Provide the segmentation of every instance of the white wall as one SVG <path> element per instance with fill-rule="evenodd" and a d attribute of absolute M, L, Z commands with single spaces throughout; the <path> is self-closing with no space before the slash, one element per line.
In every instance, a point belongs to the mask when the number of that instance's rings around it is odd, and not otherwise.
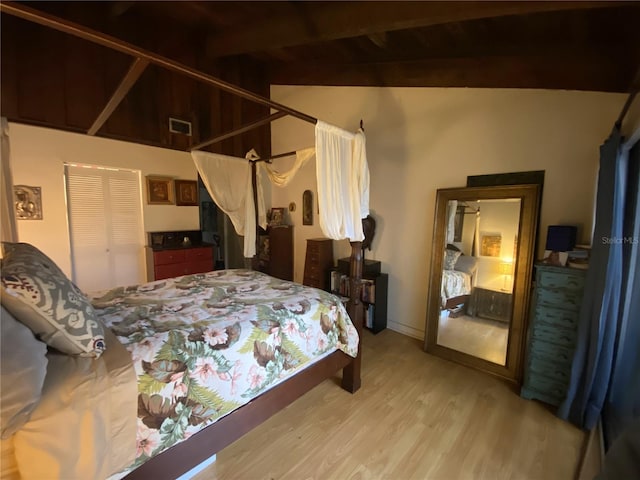
<path fill-rule="evenodd" d="M 389 328 L 420 338 L 424 337 L 427 291 L 436 189 L 465 186 L 468 175 L 538 170 L 546 171 L 541 217 L 541 239 L 545 238 L 548 224 L 578 224 L 579 242 L 588 243 L 591 233 L 599 146 L 608 135 L 627 95 L 587 92 L 492 89 L 399 88 L 271 86 L 272 99 L 349 130 L 355 130 L 363 118 L 367 137 L 367 148 L 371 179 L 371 211 L 377 222 L 377 232 L 369 258 L 380 260 L 384 271 L 389 272 Z M 302 280 L 306 238 L 322 236 L 317 224 L 308 228 L 301 225 L 302 192 L 308 188 L 315 192 L 315 164 L 311 162 L 288 188 L 272 190 L 272 206 L 286 206 L 294 200 L 299 208 L 291 215 L 295 228 L 295 280 Z M 314 127 L 305 122 L 287 117 L 272 124 L 272 151 L 277 153 L 314 145 Z M 336 257 L 348 254 L 348 244 L 344 240 L 336 249 Z M 276 165 L 284 169 L 290 160 L 276 160 Z"/>
<path fill-rule="evenodd" d="M 18 233 L 20 241 L 34 244 L 54 260 L 67 275 L 71 275 L 70 249 L 64 186 L 64 163 L 76 163 L 125 168 L 141 171 L 142 182 L 144 227 L 145 231 L 200 229 L 198 207 L 178 207 L 170 205 L 147 205 L 145 176 L 150 174 L 193 180 L 197 178 L 195 166 L 189 153 L 148 146 L 14 123 L 10 123 L 11 163 L 14 184 L 22 184 L 42 187 L 43 220 L 18 220 Z"/>

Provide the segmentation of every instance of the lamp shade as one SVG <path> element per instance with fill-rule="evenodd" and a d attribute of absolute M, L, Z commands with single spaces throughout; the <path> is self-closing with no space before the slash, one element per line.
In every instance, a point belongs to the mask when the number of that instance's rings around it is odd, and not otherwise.
<path fill-rule="evenodd" d="M 506 275 L 510 275 L 512 272 L 512 263 L 508 262 L 501 262 L 499 265 L 499 270 L 501 274 Z"/>
<path fill-rule="evenodd" d="M 561 252 L 565 252 L 573 250 L 576 242 L 577 231 L 577 227 L 573 226 L 559 225 L 553 225 L 548 227 L 546 246 L 546 250 Z"/>

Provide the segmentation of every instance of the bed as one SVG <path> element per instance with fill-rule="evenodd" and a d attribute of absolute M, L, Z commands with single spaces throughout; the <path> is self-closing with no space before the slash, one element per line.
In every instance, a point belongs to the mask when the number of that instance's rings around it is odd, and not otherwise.
<path fill-rule="evenodd" d="M 51 348 L 43 355 L 42 344 L 32 333 L 22 337 L 35 344 L 23 347 L 39 353 L 29 360 L 42 363 L 28 368 L 26 372 L 41 371 L 42 385 L 34 381 L 32 410 L 13 432 L 3 432 L 3 470 L 12 463 L 25 479 L 52 476 L 59 478 L 177 478 L 206 459 L 327 378 L 344 368 L 342 386 L 352 393 L 360 387 L 359 314 L 353 323 L 340 299 L 332 294 L 249 270 L 222 270 L 94 293 L 88 298 L 103 330 L 102 336 L 94 330 L 80 336 L 85 353 L 71 355 Z M 78 290 L 49 259 L 32 246 L 13 244 L 13 254 L 5 255 L 2 274 L 3 331 L 12 317 L 19 318 L 26 313 L 15 305 L 16 284 L 44 292 L 40 299 L 51 296 L 53 303 L 44 310 L 68 312 Z M 36 333 L 62 348 L 48 333 Z M 72 294 L 56 295 L 62 284 Z M 27 374 L 15 372 L 22 380 Z M 72 323 L 81 323 L 71 314 Z M 8 366 L 3 364 L 3 380 Z M 58 296 L 64 303 L 55 303 Z"/>
<path fill-rule="evenodd" d="M 444 256 L 440 296 L 441 298 L 441 309 L 446 309 L 450 311 L 457 311 L 460 307 L 462 311 L 470 295 L 474 284 L 477 267 L 477 258 L 469 255 L 465 255 L 454 245 L 448 244 Z"/>

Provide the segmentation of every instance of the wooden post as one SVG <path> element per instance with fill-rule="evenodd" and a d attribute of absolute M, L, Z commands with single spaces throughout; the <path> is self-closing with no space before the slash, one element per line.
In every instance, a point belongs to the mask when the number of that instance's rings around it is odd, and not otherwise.
<path fill-rule="evenodd" d="M 347 366 L 343 369 L 342 388 L 354 394 L 361 387 L 361 378 L 360 374 L 362 351 L 363 313 L 363 308 L 360 291 L 362 286 L 362 267 L 363 261 L 362 246 L 362 242 L 351 242 L 351 246 L 352 250 L 350 260 L 350 299 L 347 308 L 348 312 L 360 338 L 357 357 Z"/>
<path fill-rule="evenodd" d="M 257 270 L 258 263 L 259 241 L 259 210 L 258 205 L 257 182 L 257 168 L 256 161 L 250 161 L 251 167 L 252 192 L 253 196 L 254 207 L 255 229 L 255 253 L 252 259 L 251 266 L 251 270 Z"/>

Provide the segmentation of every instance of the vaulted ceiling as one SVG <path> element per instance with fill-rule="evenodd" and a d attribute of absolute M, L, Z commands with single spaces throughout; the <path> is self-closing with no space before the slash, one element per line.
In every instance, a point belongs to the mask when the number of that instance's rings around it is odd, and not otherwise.
<path fill-rule="evenodd" d="M 640 87 L 640 2 L 521 1 L 475 2 L 325 2 L 303 1 L 252 2 L 158 1 L 113 1 L 109 2 L 1 2 L 5 5 L 16 4 L 94 29 L 268 97 L 269 84 L 517 88 L 537 88 L 629 92 Z M 71 130 L 89 131 L 129 67 L 132 58 L 60 33 L 43 32 L 47 29 L 2 11 L 2 109 L 11 119 Z M 116 119 L 98 128 L 97 135 L 125 138 L 146 138 L 143 142 L 184 149 L 190 146 L 153 127 L 136 125 L 157 115 L 164 126 L 170 113 L 196 122 L 196 137 L 189 145 L 239 126 L 269 114 L 264 105 L 256 111 L 223 93 L 214 98 L 192 79 L 179 78 L 177 73 L 158 72 L 157 65 L 144 72 L 114 112 Z M 237 118 L 230 124 L 215 118 L 215 110 L 230 104 Z M 150 106 L 149 95 L 155 96 L 155 104 Z M 84 95 L 82 103 L 73 97 Z"/>
<path fill-rule="evenodd" d="M 177 59 L 181 56 L 181 49 L 195 49 L 204 63 L 215 64 L 221 59 L 240 55 L 251 57 L 264 65 L 271 83 L 283 84 L 410 86 L 522 87 L 628 92 L 640 61 L 640 2 L 581 2 L 577 1 L 523 2 L 500 1 L 496 2 L 324 2 L 290 1 L 266 2 L 119 1 L 114 2 L 29 2 L 30 6 L 79 22 L 149 48 L 157 48 Z"/>

